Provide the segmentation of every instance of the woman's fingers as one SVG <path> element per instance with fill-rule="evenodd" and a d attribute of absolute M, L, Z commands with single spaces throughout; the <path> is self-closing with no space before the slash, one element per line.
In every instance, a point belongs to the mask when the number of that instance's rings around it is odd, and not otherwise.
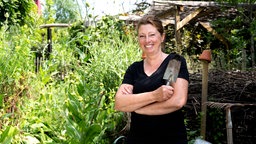
<path fill-rule="evenodd" d="M 164 101 L 170 99 L 173 94 L 173 87 L 164 85 L 160 87 L 153 92 L 154 95 L 156 99 L 156 101 Z"/>
<path fill-rule="evenodd" d="M 128 86 L 124 86 L 124 87 L 122 91 L 123 94 L 132 94 L 132 87 Z"/>

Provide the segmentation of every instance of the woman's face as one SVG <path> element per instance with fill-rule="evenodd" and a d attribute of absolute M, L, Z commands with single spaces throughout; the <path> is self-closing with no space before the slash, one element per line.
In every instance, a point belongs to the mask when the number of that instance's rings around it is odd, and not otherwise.
<path fill-rule="evenodd" d="M 146 55 L 161 51 L 161 43 L 162 43 L 164 39 L 164 35 L 161 35 L 157 29 L 153 25 L 149 24 L 144 24 L 146 25 L 141 25 L 138 30 L 138 39 L 140 47 L 142 50 Z"/>

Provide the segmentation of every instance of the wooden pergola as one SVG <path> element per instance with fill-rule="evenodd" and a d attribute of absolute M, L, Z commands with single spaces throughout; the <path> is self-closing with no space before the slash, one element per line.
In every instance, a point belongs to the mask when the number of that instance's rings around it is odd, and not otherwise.
<path fill-rule="evenodd" d="M 181 48 L 181 38 L 180 31 L 186 24 L 191 23 L 197 23 L 201 25 L 205 28 L 224 44 L 228 48 L 229 46 L 228 41 L 221 35 L 216 32 L 211 26 L 210 22 L 217 19 L 221 17 L 226 17 L 233 18 L 239 14 L 237 8 L 241 7 L 249 9 L 254 10 L 256 9 L 256 4 L 242 4 L 232 5 L 224 3 L 220 3 L 211 1 L 212 2 L 198 1 L 178 1 L 158 0 L 153 0 L 150 7 L 146 10 L 146 14 L 152 14 L 156 15 L 162 19 L 164 26 L 169 25 L 174 25 L 175 29 L 175 33 L 176 45 L 178 52 Z M 128 21 L 138 21 L 140 17 L 131 15 L 129 16 L 121 16 L 120 19 Z"/>
<path fill-rule="evenodd" d="M 200 24 L 205 28 L 217 38 L 228 48 L 229 46 L 227 41 L 224 37 L 219 34 L 211 27 L 210 22 L 217 19 L 221 17 L 228 17 L 232 18 L 239 14 L 238 13 L 237 7 L 242 7 L 250 9 L 256 9 L 256 4 L 238 4 L 234 6 L 233 6 L 229 4 L 214 2 L 194 1 L 171 1 L 157 0 L 153 0 L 152 4 L 147 13 L 149 14 L 153 14 L 158 16 L 163 20 L 163 24 L 166 25 L 172 24 L 175 25 L 175 33 L 176 45 L 179 50 L 181 45 L 180 31 L 186 24 L 191 23 L 196 23 Z"/>

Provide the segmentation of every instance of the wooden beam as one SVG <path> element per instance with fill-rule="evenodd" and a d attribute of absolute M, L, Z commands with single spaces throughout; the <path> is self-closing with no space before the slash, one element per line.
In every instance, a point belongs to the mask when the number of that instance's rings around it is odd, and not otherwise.
<path fill-rule="evenodd" d="M 162 1 L 154 0 L 154 3 L 164 4 L 167 5 L 172 6 L 170 5 L 174 6 L 178 6 L 177 5 L 181 6 L 185 6 L 198 7 L 203 7 L 220 6 L 220 3 L 212 1 L 208 2 L 202 1 Z"/>
<path fill-rule="evenodd" d="M 178 23 L 177 22 L 177 26 L 176 30 L 178 30 L 188 23 L 188 22 L 197 16 L 204 8 L 201 7 L 197 9 L 187 16 L 181 21 Z"/>
<path fill-rule="evenodd" d="M 225 39 L 222 35 L 219 34 L 211 27 L 209 22 L 199 22 L 203 27 L 207 29 L 207 31 L 209 31 L 211 33 L 218 39 L 227 47 L 225 48 L 229 48 L 229 45 L 227 39 L 226 41 L 226 37 Z"/>
<path fill-rule="evenodd" d="M 204 1 L 167 1 L 153 0 L 153 4 L 156 5 L 160 4 L 159 5 L 176 6 L 181 6 L 198 7 L 215 7 L 219 6 L 230 7 L 241 7 L 245 8 L 252 7 L 254 10 L 256 7 L 256 3 L 252 4 L 248 3 L 238 3 L 234 5 L 235 4 L 224 2 L 220 2 L 208 1 L 210 2 Z"/>
<path fill-rule="evenodd" d="M 164 18 L 168 17 L 172 15 L 175 15 L 175 11 L 172 7 L 171 9 L 169 9 L 165 11 L 161 12 L 157 14 L 156 15 L 160 18 Z"/>
<path fill-rule="evenodd" d="M 68 27 L 72 25 L 69 24 L 64 24 L 60 23 L 60 24 L 55 23 L 57 24 L 54 23 L 52 24 L 45 24 L 40 26 L 40 28 L 45 28 L 58 27 Z"/>
<path fill-rule="evenodd" d="M 179 22 L 180 24 L 180 17 L 179 10 L 180 9 L 176 8 L 175 13 L 175 37 L 176 41 L 177 53 L 179 53 L 180 55 L 181 51 L 181 37 L 180 30 L 177 30 L 177 26 Z"/>

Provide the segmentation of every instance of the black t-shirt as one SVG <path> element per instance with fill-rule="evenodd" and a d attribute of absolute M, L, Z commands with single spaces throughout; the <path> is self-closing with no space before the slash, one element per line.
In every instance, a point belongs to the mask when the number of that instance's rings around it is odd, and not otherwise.
<path fill-rule="evenodd" d="M 131 144 L 180 144 L 187 143 L 186 132 L 182 110 L 179 110 L 168 114 L 152 116 L 138 114 L 134 112 L 131 113 L 131 125 L 128 138 L 128 143 Z M 148 76 L 144 73 L 143 61 L 135 62 L 131 65 L 129 67 L 126 72 L 122 83 L 130 84 L 133 85 L 133 92 L 134 94 L 152 91 L 158 88 L 166 83 L 164 79 L 163 80 L 164 73 L 170 59 L 171 59 L 177 54 L 171 53 L 162 63 L 160 66 L 152 75 Z M 180 71 L 178 77 L 185 79 L 189 82 L 189 75 L 187 67 L 186 61 L 184 57 L 180 56 L 181 64 Z"/>

